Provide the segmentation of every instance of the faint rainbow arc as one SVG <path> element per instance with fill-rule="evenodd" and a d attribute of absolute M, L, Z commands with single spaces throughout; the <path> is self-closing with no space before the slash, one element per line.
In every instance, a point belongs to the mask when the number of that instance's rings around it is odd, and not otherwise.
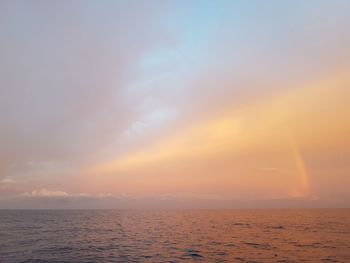
<path fill-rule="evenodd" d="M 298 181 L 299 183 L 298 196 L 306 196 L 310 195 L 310 175 L 307 168 L 301 152 L 300 149 L 295 141 L 292 136 L 289 136 L 289 144 L 291 148 L 294 160 L 295 160 L 296 166 L 298 173 Z"/>

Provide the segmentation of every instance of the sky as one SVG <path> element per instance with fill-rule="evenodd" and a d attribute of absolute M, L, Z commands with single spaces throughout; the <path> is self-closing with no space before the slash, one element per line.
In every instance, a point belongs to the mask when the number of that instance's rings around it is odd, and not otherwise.
<path fill-rule="evenodd" d="M 312 207 L 329 208 L 350 207 L 350 81 L 350 1 L 333 0 L 241 1 L 155 1 L 85 1 L 1 0 L 0 5 L 0 208 L 203 208 L 301 208 Z"/>

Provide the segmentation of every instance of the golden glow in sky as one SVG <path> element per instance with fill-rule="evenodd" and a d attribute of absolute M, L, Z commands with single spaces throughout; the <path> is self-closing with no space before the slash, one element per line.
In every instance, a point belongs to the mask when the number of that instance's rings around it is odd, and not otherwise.
<path fill-rule="evenodd" d="M 0 102 L 0 207 L 51 207 L 55 208 L 126 207 L 204 207 L 349 207 L 350 196 L 346 186 L 350 184 L 350 72 L 349 1 L 292 1 L 250 2 L 213 1 L 189 2 L 174 1 L 141 3 L 136 7 L 130 3 L 82 1 L 72 3 L 58 2 L 48 5 L 42 2 L 13 2 L 0 3 L 0 49 L 1 53 Z"/>

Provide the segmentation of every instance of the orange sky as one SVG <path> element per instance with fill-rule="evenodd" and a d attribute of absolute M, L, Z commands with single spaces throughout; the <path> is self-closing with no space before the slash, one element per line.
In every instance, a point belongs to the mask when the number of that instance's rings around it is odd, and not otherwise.
<path fill-rule="evenodd" d="M 213 119 L 190 124 L 175 132 L 155 140 L 144 147 L 124 154 L 109 161 L 96 164 L 84 172 L 92 184 L 91 188 L 110 189 L 129 189 L 133 192 L 147 194 L 173 192 L 182 189 L 189 191 L 219 193 L 228 198 L 235 197 L 235 193 L 243 188 L 247 195 L 251 194 L 287 197 L 313 197 L 313 168 L 309 168 L 304 158 L 303 154 L 322 154 L 330 149 L 339 150 L 349 148 L 348 134 L 350 124 L 346 116 L 350 109 L 346 99 L 349 95 L 350 74 L 346 71 L 293 90 L 285 94 L 275 95 L 260 102 L 230 111 L 229 109 Z M 124 182 L 125 177 L 130 178 Z"/>
<path fill-rule="evenodd" d="M 349 207 L 350 161 L 350 71 L 349 2 L 339 1 L 230 2 L 194 1 L 151 1 L 135 6 L 131 3 L 82 1 L 53 3 L 12 1 L 0 3 L 0 92 L 0 177 L 0 208 L 98 208 L 161 207 L 171 208 L 298 207 Z"/>

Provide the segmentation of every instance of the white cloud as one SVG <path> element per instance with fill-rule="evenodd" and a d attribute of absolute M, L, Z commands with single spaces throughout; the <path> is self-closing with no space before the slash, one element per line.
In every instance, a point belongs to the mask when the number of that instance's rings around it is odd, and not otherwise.
<path fill-rule="evenodd" d="M 68 197 L 69 195 L 69 194 L 63 191 L 56 191 L 48 190 L 44 188 L 39 190 L 34 190 L 30 192 L 26 192 L 22 194 L 23 196 L 36 197 Z"/>
<path fill-rule="evenodd" d="M 15 180 L 11 178 L 5 177 L 7 178 L 5 178 L 1 180 L 0 181 L 1 183 L 6 184 L 15 183 Z"/>
<path fill-rule="evenodd" d="M 85 198 L 89 199 L 93 198 L 94 199 L 115 198 L 124 198 L 128 197 L 123 194 L 118 194 L 120 195 L 110 193 L 106 193 L 92 194 L 84 193 L 70 194 L 64 191 L 58 190 L 49 190 L 45 188 L 43 188 L 38 190 L 34 190 L 30 192 L 25 192 L 19 195 L 22 197 L 39 197 L 46 198 L 57 197 L 61 198 L 61 197 L 74 199 L 78 199 Z"/>

